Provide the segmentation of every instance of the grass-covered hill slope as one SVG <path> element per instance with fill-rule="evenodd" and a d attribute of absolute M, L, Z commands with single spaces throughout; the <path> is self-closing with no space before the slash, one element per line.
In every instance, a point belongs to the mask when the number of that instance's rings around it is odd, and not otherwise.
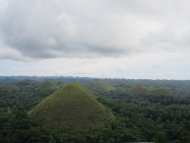
<path fill-rule="evenodd" d="M 170 96 L 174 96 L 174 94 L 167 89 L 163 88 L 157 88 L 150 90 L 148 94 L 151 95 L 161 95 Z"/>
<path fill-rule="evenodd" d="M 35 89 L 41 91 L 46 90 L 56 90 L 59 88 L 52 82 L 53 81 L 47 80 L 45 81 Z"/>
<path fill-rule="evenodd" d="M 64 81 L 60 80 L 61 81 L 56 82 L 56 85 L 60 88 L 62 88 L 66 86 L 67 85 Z"/>
<path fill-rule="evenodd" d="M 25 79 L 23 80 L 19 82 L 18 81 L 18 85 L 31 85 L 35 83 L 30 79 Z"/>
<path fill-rule="evenodd" d="M 115 87 L 125 87 L 127 84 L 122 81 L 117 81 L 115 85 Z"/>
<path fill-rule="evenodd" d="M 20 90 L 17 86 L 13 85 L 9 85 L 2 90 L 4 91 L 16 91 Z"/>
<path fill-rule="evenodd" d="M 115 91 L 118 92 L 126 92 L 126 90 L 124 88 L 120 87 L 118 87 L 118 89 L 117 87 Z"/>
<path fill-rule="evenodd" d="M 96 83 L 94 81 L 90 80 L 88 80 L 85 84 L 85 86 L 95 86 Z"/>
<path fill-rule="evenodd" d="M 128 93 L 131 95 L 137 95 L 148 94 L 149 90 L 149 89 L 145 87 L 145 86 L 141 84 L 138 84 L 135 86 L 131 89 L 130 89 Z"/>
<path fill-rule="evenodd" d="M 134 86 L 131 90 L 130 89 L 128 93 L 131 95 L 159 95 L 170 96 L 174 96 L 174 94 L 167 89 L 165 88 L 158 88 L 150 87 L 148 88 L 141 84 L 136 84 L 138 85 Z"/>
<path fill-rule="evenodd" d="M 131 89 L 132 88 L 131 85 L 129 85 L 125 83 L 122 81 L 117 81 L 114 86 L 116 88 L 121 87 L 125 89 L 127 91 Z"/>
<path fill-rule="evenodd" d="M 73 83 L 69 84 L 63 88 L 52 94 L 43 100 L 35 107 L 28 113 L 28 115 L 38 122 L 41 126 L 48 124 L 50 124 L 58 128 L 64 128 L 72 124 L 73 130 L 80 129 L 87 129 L 91 127 L 104 126 L 104 123 L 108 120 L 114 120 L 115 117 L 101 104 L 93 97 L 87 92 L 77 84 Z"/>
<path fill-rule="evenodd" d="M 90 95 L 95 98 L 97 97 L 88 89 L 82 85 L 78 83 L 75 84 L 84 90 Z"/>
<path fill-rule="evenodd" d="M 115 90 L 115 88 L 113 86 L 106 82 L 98 81 L 100 82 L 96 83 L 95 87 L 98 92 L 103 92 L 101 93 L 106 92 L 113 90 Z"/>

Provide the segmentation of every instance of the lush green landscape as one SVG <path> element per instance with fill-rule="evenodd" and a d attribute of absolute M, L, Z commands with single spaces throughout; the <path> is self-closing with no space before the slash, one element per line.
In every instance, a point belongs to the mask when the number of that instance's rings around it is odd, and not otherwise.
<path fill-rule="evenodd" d="M 190 81 L 164 80 L 136 80 L 114 79 L 91 79 L 83 78 L 79 79 L 75 78 L 56 78 L 32 79 L 16 79 L 9 77 L 1 80 L 0 83 L 0 142 L 5 143 L 56 143 L 66 142 L 75 143 L 102 143 L 143 142 L 170 143 L 188 143 L 190 139 Z"/>

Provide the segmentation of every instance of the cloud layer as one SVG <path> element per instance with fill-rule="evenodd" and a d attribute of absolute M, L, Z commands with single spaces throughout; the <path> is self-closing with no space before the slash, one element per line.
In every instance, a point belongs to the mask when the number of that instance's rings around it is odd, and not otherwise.
<path fill-rule="evenodd" d="M 190 13 L 189 7 L 190 1 L 169 0 L 168 1 L 160 0 L 155 1 L 149 0 L 145 1 L 135 0 L 122 1 L 106 0 L 105 1 L 99 0 L 94 1 L 80 0 L 82 1 L 75 0 L 71 1 L 67 0 L 54 0 L 56 1 L 48 0 L 44 1 L 32 0 L 5 0 L 0 2 L 0 39 L 1 43 L 0 48 L 3 54 L 0 54 L 0 59 L 9 59 L 25 61 L 29 61 L 52 58 L 86 58 L 109 57 L 117 57 L 124 56 L 140 52 L 155 52 L 162 50 L 174 53 L 180 51 L 189 50 L 189 45 L 190 29 L 189 27 L 190 21 L 189 17 Z M 123 67 L 119 67 L 120 70 L 127 70 Z"/>

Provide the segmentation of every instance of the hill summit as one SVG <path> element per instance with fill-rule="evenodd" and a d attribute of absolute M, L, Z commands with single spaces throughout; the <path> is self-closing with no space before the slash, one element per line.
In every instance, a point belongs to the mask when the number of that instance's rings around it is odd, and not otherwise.
<path fill-rule="evenodd" d="M 30 79 L 24 79 L 17 84 L 22 85 L 31 85 L 35 83 Z"/>
<path fill-rule="evenodd" d="M 115 90 L 115 88 L 110 84 L 106 82 L 98 81 L 100 82 L 96 83 L 95 87 L 98 92 L 103 92 L 101 93 L 107 92 L 113 90 Z"/>
<path fill-rule="evenodd" d="M 174 94 L 167 89 L 163 88 L 156 88 L 149 91 L 150 96 L 151 95 L 161 95 L 170 96 L 174 96 Z"/>
<path fill-rule="evenodd" d="M 74 83 L 73 83 L 68 84 L 68 85 L 47 97 L 43 100 L 28 113 L 28 115 L 38 122 L 41 126 L 48 124 L 50 124 L 58 128 L 62 128 L 63 129 L 68 126 L 71 125 L 73 130 L 81 129 L 85 129 L 101 126 L 103 127 L 105 122 L 108 120 L 114 120 L 114 115 L 112 115 L 108 109 L 107 109 L 101 104 L 91 95 L 84 89 L 86 87 L 83 87 L 78 84 Z"/>
<path fill-rule="evenodd" d="M 158 88 L 150 87 L 148 88 L 141 84 L 136 84 L 138 85 L 134 86 L 131 90 L 130 89 L 128 93 L 131 95 L 160 95 L 169 96 L 173 96 L 175 95 L 168 90 L 169 89 L 163 88 Z"/>
<path fill-rule="evenodd" d="M 63 81 L 61 80 L 57 82 L 56 85 L 60 88 L 62 88 L 66 86 L 67 84 Z"/>
<path fill-rule="evenodd" d="M 137 95 L 144 94 L 148 94 L 149 90 L 149 89 L 145 87 L 145 86 L 141 84 L 138 84 L 135 86 L 130 90 L 129 89 L 129 94 L 132 95 Z"/>
<path fill-rule="evenodd" d="M 37 90 L 41 90 L 39 91 L 46 90 L 52 90 L 50 89 L 55 90 L 56 89 L 57 91 L 58 87 L 52 82 L 53 81 L 47 80 L 45 81 L 35 89 Z"/>
<path fill-rule="evenodd" d="M 17 86 L 13 85 L 9 85 L 2 90 L 4 91 L 16 91 L 20 90 Z"/>

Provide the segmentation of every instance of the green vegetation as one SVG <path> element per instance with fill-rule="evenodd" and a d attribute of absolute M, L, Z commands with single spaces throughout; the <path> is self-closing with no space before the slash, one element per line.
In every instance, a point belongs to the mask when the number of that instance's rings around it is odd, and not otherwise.
<path fill-rule="evenodd" d="M 173 96 L 175 95 L 168 90 L 169 89 L 161 88 L 157 88 L 155 89 L 151 89 L 148 94 L 151 95 L 162 95 L 169 96 Z"/>
<path fill-rule="evenodd" d="M 56 85 L 60 88 L 58 89 L 65 87 L 67 85 L 64 81 L 60 80 L 61 81 L 56 82 Z"/>
<path fill-rule="evenodd" d="M 117 87 L 119 88 L 116 88 L 116 92 L 125 92 L 127 91 L 123 88 L 121 87 Z"/>
<path fill-rule="evenodd" d="M 128 93 L 131 95 L 156 95 L 169 96 L 173 96 L 175 95 L 168 90 L 169 89 L 162 88 L 158 88 L 150 87 L 148 88 L 141 84 L 138 84 L 132 88 Z"/>
<path fill-rule="evenodd" d="M 131 89 L 132 87 L 132 86 L 127 84 L 122 81 L 117 81 L 114 87 L 116 88 L 121 87 L 125 89 L 127 91 Z"/>
<path fill-rule="evenodd" d="M 41 90 L 39 91 L 45 90 L 49 90 L 49 89 L 53 90 L 56 89 L 57 91 L 58 87 L 52 82 L 53 81 L 48 80 L 44 81 L 41 85 L 36 88 L 36 90 Z"/>
<path fill-rule="evenodd" d="M 145 87 L 145 86 L 141 84 L 138 84 L 135 86 L 130 90 L 129 91 L 128 93 L 131 95 L 143 95 L 141 94 L 145 95 L 148 94 L 149 90 L 149 89 Z"/>
<path fill-rule="evenodd" d="M 35 83 L 30 79 L 25 79 L 19 82 L 18 81 L 18 85 L 33 85 Z"/>
<path fill-rule="evenodd" d="M 80 85 L 72 83 L 68 85 L 47 97 L 43 100 L 35 107 L 28 113 L 28 115 L 38 122 L 42 126 L 47 124 L 48 123 L 58 128 L 62 129 L 67 127 L 72 124 L 73 130 L 82 129 L 87 129 L 91 127 L 93 128 L 98 127 L 98 126 L 103 127 L 106 121 L 111 120 L 113 120 L 115 117 L 101 104 Z M 44 120 L 42 123 L 42 119 Z"/>
<path fill-rule="evenodd" d="M 13 85 L 9 85 L 2 90 L 6 92 L 12 91 L 16 91 L 20 90 L 17 86 Z"/>
<path fill-rule="evenodd" d="M 97 97 L 88 89 L 82 85 L 78 83 L 75 84 L 84 90 L 90 95 L 95 98 Z"/>
<path fill-rule="evenodd" d="M 97 84 L 96 82 L 95 88 L 98 92 L 102 93 L 107 92 L 112 90 L 116 90 L 115 89 L 113 86 L 106 82 L 102 82 L 100 80 Z"/>
<path fill-rule="evenodd" d="M 107 82 L 114 86 L 116 90 L 112 90 L 105 92 L 98 92 L 96 85 L 101 80 L 97 79 L 90 80 L 89 85 L 83 79 L 78 78 L 77 81 L 82 82 L 85 87 L 79 84 L 72 83 L 57 91 L 50 95 L 47 91 L 46 93 L 38 90 L 34 90 L 38 87 L 39 82 L 33 81 L 35 83 L 31 85 L 27 85 L 17 84 L 20 80 L 16 82 L 4 82 L 0 83 L 0 142 L 5 143 L 35 143 L 48 143 L 52 142 L 60 143 L 64 142 L 73 143 L 111 143 L 134 142 L 145 142 L 168 143 L 188 143 L 190 139 L 190 92 L 189 87 L 190 81 L 164 81 L 159 80 L 155 81 L 151 80 L 131 80 L 120 79 L 121 81 L 114 79 L 104 79 L 103 82 Z M 148 89 L 147 94 L 129 94 L 129 92 L 117 92 L 118 89 L 124 89 L 127 91 L 135 88 L 135 84 L 140 81 L 142 81 L 143 85 L 139 85 L 139 89 L 144 88 Z M 11 92 L 2 91 L 9 85 L 15 85 L 21 89 L 19 91 Z M 68 83 L 73 81 L 73 78 L 65 78 L 61 77 L 60 80 L 66 81 Z M 90 91 L 90 90 L 97 93 L 95 99 Z M 29 112 L 29 114 L 34 116 L 29 117 L 26 112 Z M 112 120 L 105 121 L 110 118 Z"/>

